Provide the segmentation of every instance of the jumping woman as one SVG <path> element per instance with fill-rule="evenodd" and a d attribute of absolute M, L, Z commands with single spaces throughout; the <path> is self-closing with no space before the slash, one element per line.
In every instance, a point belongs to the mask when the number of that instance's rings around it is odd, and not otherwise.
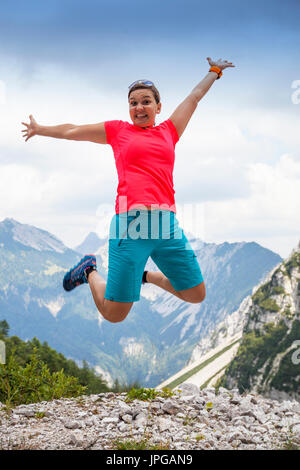
<path fill-rule="evenodd" d="M 208 73 L 166 121 L 156 126 L 156 115 L 161 112 L 160 94 L 152 81 L 146 80 L 138 80 L 130 85 L 128 94 L 129 112 L 132 123 L 116 120 L 87 125 L 64 124 L 55 126 L 40 126 L 30 114 L 30 124 L 22 122 L 27 128 L 22 130 L 25 141 L 35 135 L 79 141 L 89 141 L 101 144 L 110 144 L 113 150 L 118 176 L 118 184 L 114 215 L 111 221 L 109 233 L 109 261 L 107 282 L 98 274 L 95 255 L 87 255 L 63 277 L 63 288 L 68 291 L 84 283 L 88 283 L 98 310 L 107 321 L 114 322 L 124 321 L 134 302 L 139 300 L 141 285 L 145 283 L 151 283 L 187 302 L 200 303 L 205 299 L 205 284 L 196 256 L 177 220 L 173 184 L 173 172 L 175 156 L 175 146 L 182 135 L 198 104 L 225 68 L 235 66 L 230 62 L 221 59 L 217 61 L 207 58 L 210 68 Z M 143 270 L 150 256 L 160 271 L 152 272 Z"/>

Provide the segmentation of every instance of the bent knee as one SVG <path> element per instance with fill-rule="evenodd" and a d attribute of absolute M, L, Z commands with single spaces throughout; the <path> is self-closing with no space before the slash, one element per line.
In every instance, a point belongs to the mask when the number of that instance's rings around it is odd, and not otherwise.
<path fill-rule="evenodd" d="M 120 314 L 122 315 L 113 316 L 109 316 L 111 317 L 107 318 L 111 323 L 118 323 L 124 321 L 127 315 L 128 314 L 124 315 Z"/>
<path fill-rule="evenodd" d="M 118 323 L 124 321 L 128 314 L 133 304 L 132 302 L 128 303 L 122 303 L 108 300 L 106 303 L 105 308 L 103 315 L 105 319 L 112 323 Z"/>
<path fill-rule="evenodd" d="M 112 323 L 118 323 L 124 321 L 128 314 L 128 312 L 117 312 L 111 313 L 107 312 L 107 311 L 103 313 L 99 311 L 99 313 L 108 321 Z"/>
<path fill-rule="evenodd" d="M 206 294 L 204 281 L 202 283 L 195 287 L 190 289 L 188 289 L 185 291 L 180 291 L 180 294 L 183 300 L 189 303 L 191 303 L 195 304 L 200 303 L 204 301 Z"/>
<path fill-rule="evenodd" d="M 198 293 L 197 302 L 194 303 L 199 303 L 203 302 L 206 296 L 206 294 L 205 285 L 203 281 L 199 286 L 199 291 Z"/>
<path fill-rule="evenodd" d="M 194 299 L 191 300 L 191 303 L 200 303 L 204 301 L 205 297 L 205 292 L 204 294 L 200 294 L 199 296 Z"/>
<path fill-rule="evenodd" d="M 200 295 L 193 297 L 192 297 L 185 299 L 183 299 L 187 302 L 195 304 L 203 302 L 205 298 L 205 294 L 200 294 Z"/>

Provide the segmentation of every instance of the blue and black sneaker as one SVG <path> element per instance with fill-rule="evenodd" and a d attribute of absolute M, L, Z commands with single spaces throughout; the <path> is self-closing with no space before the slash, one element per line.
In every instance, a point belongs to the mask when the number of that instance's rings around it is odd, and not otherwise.
<path fill-rule="evenodd" d="M 69 271 L 65 274 L 63 281 L 63 286 L 66 291 L 70 291 L 76 287 L 84 283 L 88 282 L 87 278 L 90 271 L 97 269 L 96 262 L 96 257 L 93 255 L 86 255 Z M 85 271 L 88 270 L 88 272 Z"/>

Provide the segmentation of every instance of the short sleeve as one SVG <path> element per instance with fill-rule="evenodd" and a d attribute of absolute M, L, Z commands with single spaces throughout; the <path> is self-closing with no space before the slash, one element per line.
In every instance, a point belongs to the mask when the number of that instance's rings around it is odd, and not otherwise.
<path fill-rule="evenodd" d="M 106 134 L 107 143 L 111 145 L 116 137 L 117 137 L 119 132 L 123 126 L 124 122 L 120 120 L 113 120 L 109 121 L 105 121 L 104 123 Z"/>
<path fill-rule="evenodd" d="M 179 136 L 176 128 L 172 121 L 169 119 L 168 118 L 165 122 L 167 125 L 171 133 L 174 145 L 174 147 L 179 140 Z"/>

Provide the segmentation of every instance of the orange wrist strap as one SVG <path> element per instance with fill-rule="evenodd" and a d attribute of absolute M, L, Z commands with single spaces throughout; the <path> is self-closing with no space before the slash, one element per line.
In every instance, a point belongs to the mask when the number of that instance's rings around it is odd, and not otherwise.
<path fill-rule="evenodd" d="M 222 72 L 220 68 L 216 66 L 211 66 L 209 70 L 210 73 L 212 71 L 217 73 L 218 75 L 217 79 L 218 79 L 222 76 Z"/>

